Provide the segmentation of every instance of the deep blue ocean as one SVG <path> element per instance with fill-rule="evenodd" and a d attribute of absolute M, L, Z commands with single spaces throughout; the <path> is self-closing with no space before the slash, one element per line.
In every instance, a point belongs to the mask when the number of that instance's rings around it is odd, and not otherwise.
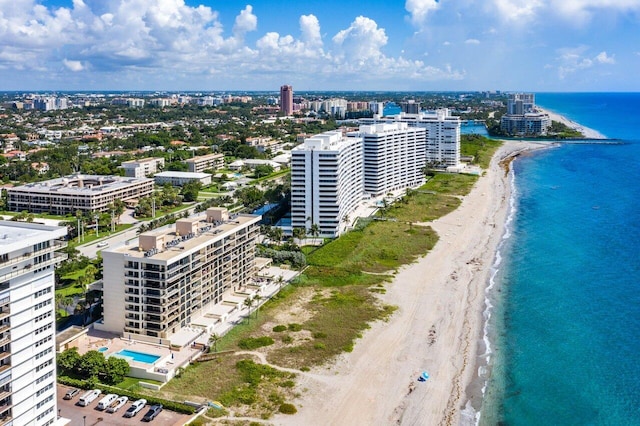
<path fill-rule="evenodd" d="M 480 425 L 640 425 L 640 93 L 536 94 L 537 104 L 624 143 L 617 145 L 588 145 L 566 144 L 519 158 L 514 163 L 514 193 L 512 218 L 500 252 L 502 259 L 489 298 L 495 306 L 488 328 L 491 345 L 491 374 L 483 403 Z"/>

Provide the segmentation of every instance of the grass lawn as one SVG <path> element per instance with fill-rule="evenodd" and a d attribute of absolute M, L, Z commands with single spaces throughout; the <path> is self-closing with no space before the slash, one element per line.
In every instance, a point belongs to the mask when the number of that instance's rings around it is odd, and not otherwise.
<path fill-rule="evenodd" d="M 140 381 L 143 381 L 147 383 L 158 385 L 162 385 L 162 382 L 157 381 L 148 379 L 142 379 L 130 377 L 125 377 L 123 381 L 115 385 L 115 387 L 125 390 L 134 391 L 140 391 L 141 387 L 139 384 Z"/>
<path fill-rule="evenodd" d="M 486 170 L 489 166 L 490 160 L 497 149 L 502 145 L 502 141 L 487 138 L 479 135 L 461 135 L 461 155 L 474 157 L 474 163 Z"/>

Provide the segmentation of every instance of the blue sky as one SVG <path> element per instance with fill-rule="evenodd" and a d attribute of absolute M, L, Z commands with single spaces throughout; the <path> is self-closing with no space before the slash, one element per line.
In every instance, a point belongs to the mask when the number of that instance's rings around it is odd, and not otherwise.
<path fill-rule="evenodd" d="M 275 90 L 283 83 L 293 84 L 295 90 L 416 90 L 640 91 L 640 0 L 370 0 L 366 1 L 200 0 L 0 0 L 0 90 Z"/>

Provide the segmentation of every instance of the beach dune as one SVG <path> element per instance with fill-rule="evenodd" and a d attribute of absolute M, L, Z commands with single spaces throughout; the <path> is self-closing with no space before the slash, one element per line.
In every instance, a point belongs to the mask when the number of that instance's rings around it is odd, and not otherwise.
<path fill-rule="evenodd" d="M 485 289 L 507 216 L 510 193 L 509 179 L 500 161 L 518 153 L 541 146 L 541 144 L 510 141 L 505 143 L 494 155 L 490 168 L 478 181 L 469 195 L 465 196 L 460 207 L 448 215 L 424 226 L 432 226 L 441 237 L 432 251 L 414 263 L 401 268 L 382 297 L 383 302 L 397 306 L 398 310 L 388 321 L 375 323 L 356 344 L 353 352 L 341 356 L 331 365 L 300 375 L 299 387 L 302 396 L 295 402 L 299 412 L 291 417 L 278 415 L 273 423 L 291 425 L 381 425 L 398 424 L 413 425 L 460 424 L 460 411 L 468 400 L 467 387 L 477 378 L 478 344 L 482 338 L 482 315 L 485 305 Z M 423 383 L 416 380 L 424 370 L 431 377 Z"/>

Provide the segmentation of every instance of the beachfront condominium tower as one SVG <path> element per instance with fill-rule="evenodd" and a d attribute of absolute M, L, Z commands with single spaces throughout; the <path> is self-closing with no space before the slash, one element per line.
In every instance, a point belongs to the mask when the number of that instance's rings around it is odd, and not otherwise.
<path fill-rule="evenodd" d="M 426 129 L 417 127 L 409 127 L 408 123 L 396 122 L 360 126 L 358 132 L 352 132 L 347 135 L 362 138 L 363 144 L 364 191 L 372 196 L 380 196 L 392 191 L 418 186 L 424 183 L 424 174 L 426 147 L 425 142 Z"/>
<path fill-rule="evenodd" d="M 551 125 L 551 120 L 548 114 L 538 111 L 535 107 L 535 95 L 531 93 L 517 93 L 509 95 L 507 103 L 507 113 L 501 117 L 501 130 L 506 133 L 512 135 L 530 135 L 534 136 L 546 134 L 548 129 Z"/>
<path fill-rule="evenodd" d="M 286 116 L 292 115 L 293 111 L 293 90 L 291 85 L 283 85 L 280 89 L 280 111 Z"/>
<path fill-rule="evenodd" d="M 516 93 L 514 94 L 509 94 L 507 104 L 507 114 L 512 115 L 522 115 L 528 113 L 534 112 L 535 106 L 535 95 L 532 93 Z"/>
<path fill-rule="evenodd" d="M 0 424 L 27 425 L 51 425 L 57 420 L 55 353 L 55 287 L 54 265 L 67 257 L 54 251 L 66 246 L 62 240 L 67 234 L 66 228 L 36 224 L 0 221 Z"/>
<path fill-rule="evenodd" d="M 291 151 L 291 209 L 292 227 L 309 230 L 316 224 L 322 237 L 332 237 L 338 235 L 343 221 L 359 206 L 363 196 L 363 146 L 361 137 L 346 137 L 340 130 L 322 133 L 306 139 Z"/>
<path fill-rule="evenodd" d="M 413 114 L 403 113 L 393 116 L 381 118 L 364 118 L 360 120 L 360 124 L 392 123 L 397 122 L 407 123 L 409 127 L 423 128 L 426 130 L 424 143 L 426 148 L 426 162 L 428 165 L 441 167 L 455 167 L 459 165 L 460 159 L 460 134 L 461 122 L 458 116 L 452 116 L 449 109 L 444 108 L 429 112 L 422 112 L 418 114 Z"/>
<path fill-rule="evenodd" d="M 255 274 L 255 244 L 261 218 L 257 215 L 229 214 L 225 208 L 211 208 L 202 214 L 180 219 L 175 224 L 142 233 L 132 242 L 103 251 L 103 295 L 104 319 L 102 323 L 93 325 L 98 329 L 138 340 L 169 345 L 184 346 L 197 337 L 192 325 L 212 324 L 213 310 L 235 291 L 250 285 Z"/>

